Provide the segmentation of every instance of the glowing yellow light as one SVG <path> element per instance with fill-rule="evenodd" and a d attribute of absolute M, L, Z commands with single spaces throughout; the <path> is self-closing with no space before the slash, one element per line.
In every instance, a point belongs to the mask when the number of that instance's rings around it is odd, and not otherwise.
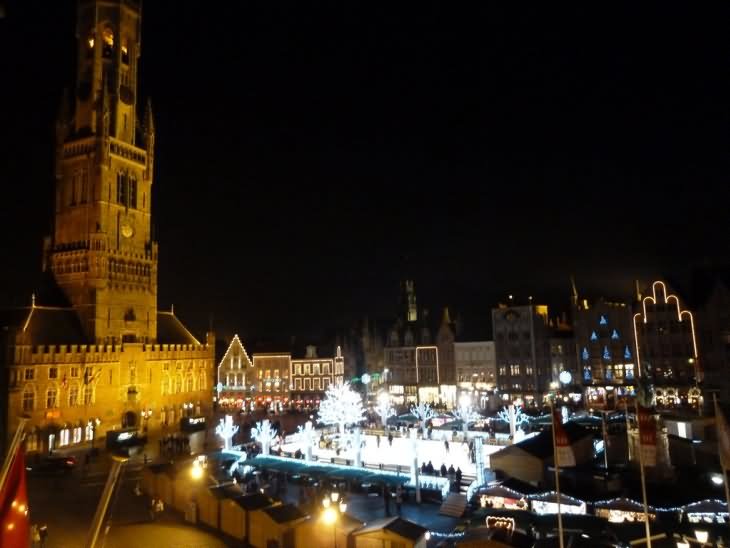
<path fill-rule="evenodd" d="M 89 37 L 88 40 L 88 44 L 90 49 L 92 49 L 94 47 L 95 41 L 94 37 Z"/>
<path fill-rule="evenodd" d="M 13 530 L 14 528 L 14 523 L 10 522 L 12 523 L 8 523 L 7 528 L 7 530 Z"/>
<path fill-rule="evenodd" d="M 337 514 L 335 510 L 332 508 L 327 508 L 323 513 L 322 517 L 326 524 L 333 524 L 335 523 L 337 518 Z"/>
<path fill-rule="evenodd" d="M 330 504 L 330 499 L 328 498 L 324 498 L 322 502 L 324 507 L 325 508 L 329 508 Z"/>
<path fill-rule="evenodd" d="M 199 465 L 197 461 L 193 464 L 191 471 L 191 474 L 192 478 L 197 480 L 198 479 L 202 478 L 203 474 L 203 470 L 201 466 Z"/>
<path fill-rule="evenodd" d="M 21 512 L 26 512 L 26 506 L 24 504 L 20 504 L 18 508 L 18 511 Z"/>
<path fill-rule="evenodd" d="M 113 32 L 110 28 L 106 27 L 103 32 L 102 37 L 107 46 L 113 47 L 114 43 L 114 36 Z"/>
<path fill-rule="evenodd" d="M 17 503 L 16 499 L 15 501 L 14 499 L 11 504 L 11 507 L 14 508 L 16 507 Z"/>

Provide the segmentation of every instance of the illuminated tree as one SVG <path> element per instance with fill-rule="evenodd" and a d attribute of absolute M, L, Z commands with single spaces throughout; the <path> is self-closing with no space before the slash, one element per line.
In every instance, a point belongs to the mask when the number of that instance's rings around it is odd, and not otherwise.
<path fill-rule="evenodd" d="M 376 413 L 380 416 L 381 421 L 383 427 L 386 427 L 388 418 L 397 414 L 391 404 L 389 395 L 383 391 L 378 398 L 378 404 L 375 408 Z"/>
<path fill-rule="evenodd" d="M 436 413 L 431 407 L 429 403 L 422 402 L 417 405 L 411 406 L 410 412 L 418 419 L 424 438 L 426 437 L 426 424 L 430 419 L 434 417 Z"/>
<path fill-rule="evenodd" d="M 220 424 L 216 428 L 216 433 L 224 439 L 224 449 L 231 449 L 231 441 L 234 435 L 235 435 L 239 428 L 238 426 L 233 424 L 233 417 L 230 415 L 226 415 L 225 419 L 220 419 Z"/>
<path fill-rule="evenodd" d="M 521 439 L 524 433 L 522 429 L 517 426 L 529 425 L 529 416 L 522 412 L 522 407 L 511 404 L 509 407 L 498 412 L 498 418 L 503 421 L 509 424 L 510 428 L 510 434 L 515 443 Z"/>
<path fill-rule="evenodd" d="M 317 433 L 311 421 L 308 421 L 303 425 L 298 426 L 297 436 L 306 461 L 312 461 L 312 446 L 316 443 Z"/>
<path fill-rule="evenodd" d="M 482 418 L 482 417 L 478 412 L 474 410 L 472 406 L 464 402 L 462 402 L 460 406 L 452 412 L 453 416 L 457 419 L 462 421 L 463 425 L 463 430 L 465 437 L 468 431 L 468 424 L 476 421 Z"/>
<path fill-rule="evenodd" d="M 262 448 L 262 455 L 269 455 L 270 446 L 276 435 L 276 431 L 268 419 L 256 423 L 256 426 L 251 428 L 251 438 L 261 444 Z"/>
<path fill-rule="evenodd" d="M 330 384 L 327 389 L 324 400 L 320 402 L 317 422 L 328 425 L 336 424 L 340 433 L 343 434 L 346 426 L 361 423 L 364 419 L 365 412 L 360 394 L 352 390 L 348 381 L 341 384 Z"/>

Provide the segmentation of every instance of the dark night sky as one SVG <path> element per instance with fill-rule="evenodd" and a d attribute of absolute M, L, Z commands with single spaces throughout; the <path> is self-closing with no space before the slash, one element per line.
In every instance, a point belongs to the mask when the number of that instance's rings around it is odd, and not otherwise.
<path fill-rule="evenodd" d="M 392 315 L 401 277 L 414 277 L 420 300 L 436 308 L 448 304 L 478 320 L 507 291 L 562 305 L 568 301 L 568 275 L 574 272 L 582 289 L 628 298 L 633 278 L 685 271 L 688 265 L 728 262 L 729 48 L 727 26 L 729 8 L 695 3 L 546 5 L 443 2 L 189 2 L 149 0 L 144 3 L 141 69 L 142 97 L 151 96 L 156 116 L 157 143 L 154 211 L 160 245 L 159 305 L 176 311 L 197 333 L 204 330 L 212 313 L 217 331 L 250 336 L 319 333 L 362 316 Z M 63 87 L 73 84 L 75 1 L 8 1 L 0 25 L 1 74 L 0 163 L 3 268 L 0 274 L 0 301 L 7 304 L 27 303 L 40 267 L 42 237 L 51 226 L 53 122 Z"/>

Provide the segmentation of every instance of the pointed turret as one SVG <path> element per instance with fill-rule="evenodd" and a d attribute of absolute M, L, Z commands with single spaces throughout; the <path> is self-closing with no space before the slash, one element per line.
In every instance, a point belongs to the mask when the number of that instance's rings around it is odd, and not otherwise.
<path fill-rule="evenodd" d="M 151 99 L 149 97 L 146 103 L 143 126 L 143 129 L 145 137 L 145 146 L 147 147 L 149 144 L 149 139 L 154 140 L 154 136 L 155 132 L 154 122 Z"/>
<path fill-rule="evenodd" d="M 574 307 L 578 304 L 579 297 L 574 276 L 572 275 L 571 274 L 570 278 L 572 294 L 572 303 Z"/>
<path fill-rule="evenodd" d="M 154 153 L 155 131 L 154 120 L 151 100 L 149 97 L 146 104 L 143 127 L 144 136 L 143 137 L 144 142 L 143 144 L 147 154 L 147 160 L 146 179 L 152 181 L 154 162 Z"/>

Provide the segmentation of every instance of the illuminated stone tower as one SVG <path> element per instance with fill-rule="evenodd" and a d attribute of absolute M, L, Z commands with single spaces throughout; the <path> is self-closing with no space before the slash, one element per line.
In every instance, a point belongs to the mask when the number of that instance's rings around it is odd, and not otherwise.
<path fill-rule="evenodd" d="M 77 73 L 72 114 L 68 100 L 64 98 L 57 123 L 56 184 L 54 226 L 52 235 L 45 242 L 44 269 L 49 270 L 79 315 L 87 338 L 93 343 L 134 342 L 154 342 L 157 337 L 157 245 L 151 234 L 151 193 L 154 158 L 154 128 L 151 107 L 148 101 L 141 127 L 137 119 L 138 106 L 137 81 L 141 39 L 141 15 L 139 3 L 131 0 L 79 0 L 77 20 Z"/>

